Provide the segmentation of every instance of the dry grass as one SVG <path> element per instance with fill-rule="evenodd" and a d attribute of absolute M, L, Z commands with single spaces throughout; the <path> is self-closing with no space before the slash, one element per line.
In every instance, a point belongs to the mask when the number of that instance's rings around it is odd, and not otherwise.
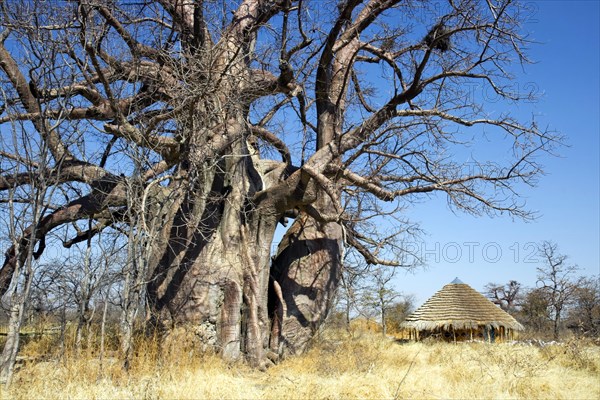
<path fill-rule="evenodd" d="M 515 398 L 600 399 L 600 347 L 576 342 L 542 348 L 524 345 L 469 343 L 458 344 L 442 343 L 416 343 L 400 344 L 371 333 L 349 334 L 328 331 L 306 355 L 285 360 L 264 373 L 251 369 L 242 363 L 226 364 L 215 355 L 202 353 L 185 334 L 178 333 L 162 348 L 151 342 L 140 343 L 130 371 L 126 373 L 116 359 L 105 359 L 102 368 L 92 353 L 79 358 L 67 357 L 60 362 L 50 361 L 32 363 L 21 367 L 10 390 L 0 391 L 1 399 L 58 399 L 101 398 L 172 399 L 244 399 L 417 398 Z"/>

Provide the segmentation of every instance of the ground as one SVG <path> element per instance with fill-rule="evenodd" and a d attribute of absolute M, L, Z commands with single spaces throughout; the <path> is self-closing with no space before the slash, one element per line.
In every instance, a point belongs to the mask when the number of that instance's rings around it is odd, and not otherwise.
<path fill-rule="evenodd" d="M 162 353 L 153 345 L 141 345 L 128 375 L 114 358 L 104 358 L 101 369 L 98 357 L 67 357 L 61 362 L 51 360 L 31 362 L 20 369 L 10 390 L 0 389 L 0 399 L 122 398 L 151 399 L 191 398 L 196 399 L 239 399 L 411 398 L 521 398 L 600 399 L 600 346 L 572 339 L 564 343 L 541 346 L 529 342 L 505 344 L 465 343 L 401 343 L 374 333 L 328 331 L 323 333 L 311 350 L 304 355 L 285 360 L 264 372 L 257 371 L 243 364 L 227 364 L 214 354 L 199 355 L 196 350 L 182 346 L 162 348 Z"/>

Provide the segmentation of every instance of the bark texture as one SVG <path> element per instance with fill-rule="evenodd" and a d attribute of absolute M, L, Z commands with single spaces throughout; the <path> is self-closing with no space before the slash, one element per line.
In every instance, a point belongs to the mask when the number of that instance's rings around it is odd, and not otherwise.
<path fill-rule="evenodd" d="M 274 300 L 272 308 L 275 315 L 285 308 L 281 323 L 279 343 L 272 343 L 272 349 L 285 354 L 299 354 L 303 352 L 331 310 L 341 276 L 343 244 L 342 227 L 336 223 L 319 223 L 305 213 L 301 213 L 287 232 L 279 247 L 273 263 L 272 278 L 281 287 L 284 305 L 276 296 L 271 296 Z"/>
<path fill-rule="evenodd" d="M 171 327 L 178 324 L 202 325 L 217 338 L 217 342 L 225 358 L 234 360 L 247 353 L 253 363 L 261 363 L 268 334 L 267 296 L 269 277 L 271 243 L 279 215 L 273 210 L 255 210 L 249 199 L 261 183 L 253 179 L 252 174 L 254 167 L 246 146 L 239 144 L 231 152 L 231 156 L 213 167 L 204 163 L 181 173 L 184 177 L 176 189 L 175 206 L 168 204 L 168 218 L 162 226 L 156 248 L 156 265 L 149 280 L 148 295 L 154 322 Z M 202 180 L 195 176 L 203 173 Z"/>

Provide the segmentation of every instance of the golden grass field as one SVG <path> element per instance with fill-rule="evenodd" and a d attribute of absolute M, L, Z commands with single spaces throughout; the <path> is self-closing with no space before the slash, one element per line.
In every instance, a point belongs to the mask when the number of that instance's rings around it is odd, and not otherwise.
<path fill-rule="evenodd" d="M 576 341 L 541 348 L 524 344 L 446 343 L 399 343 L 368 332 L 349 334 L 336 331 L 325 332 L 310 351 L 301 356 L 287 359 L 263 372 L 252 369 L 243 363 L 227 364 L 214 355 L 202 354 L 186 343 L 185 335 L 173 338 L 172 343 L 184 343 L 176 346 L 163 345 L 162 350 L 151 343 L 140 343 L 129 373 L 125 372 L 115 358 L 106 358 L 101 365 L 98 358 L 84 354 L 79 357 L 64 357 L 62 361 L 29 362 L 19 369 L 9 390 L 0 389 L 0 399 L 279 399 L 329 399 L 478 398 L 600 399 L 600 347 Z M 22 351 L 26 354 L 34 354 L 43 345 L 30 342 Z"/>

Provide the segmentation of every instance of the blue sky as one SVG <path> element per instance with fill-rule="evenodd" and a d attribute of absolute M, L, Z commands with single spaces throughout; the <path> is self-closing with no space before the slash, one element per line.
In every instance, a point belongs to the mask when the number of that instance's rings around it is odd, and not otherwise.
<path fill-rule="evenodd" d="M 423 202 L 408 210 L 409 217 L 420 224 L 427 233 L 422 239 L 410 244 L 426 258 L 427 266 L 412 273 L 399 272 L 396 287 L 399 291 L 415 294 L 418 305 L 457 276 L 480 292 L 487 282 L 504 283 L 514 279 L 529 287 L 535 286 L 536 267 L 540 264 L 535 255 L 536 244 L 543 240 L 550 240 L 558 244 L 561 253 L 568 255 L 571 263 L 579 265 L 581 275 L 600 275 L 600 218 L 599 214 L 600 180 L 600 123 L 599 5 L 598 1 L 540 1 L 534 3 L 525 28 L 539 44 L 532 45 L 529 54 L 536 63 L 526 67 L 517 84 L 533 86 L 541 97 L 538 101 L 514 106 L 513 112 L 527 117 L 534 114 L 538 123 L 565 134 L 568 146 L 559 150 L 560 156 L 543 158 L 546 174 L 541 178 L 537 187 L 522 191 L 528 208 L 537 212 L 538 218 L 532 222 L 525 222 L 504 217 L 474 217 L 463 214 L 452 214 L 442 197 Z"/>

